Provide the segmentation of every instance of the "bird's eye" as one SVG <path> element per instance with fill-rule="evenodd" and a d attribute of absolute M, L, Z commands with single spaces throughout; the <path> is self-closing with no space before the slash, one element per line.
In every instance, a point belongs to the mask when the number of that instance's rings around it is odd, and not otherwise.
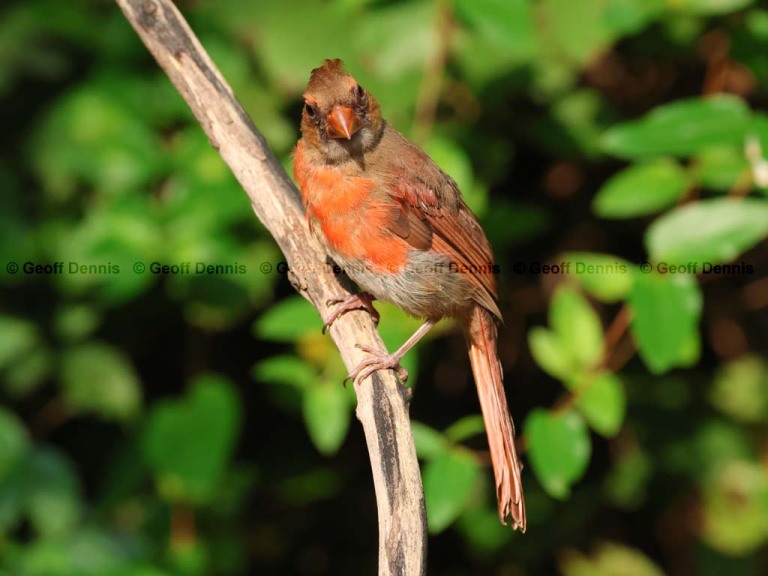
<path fill-rule="evenodd" d="M 364 101 L 365 99 L 365 91 L 363 87 L 361 85 L 357 84 L 354 89 L 354 92 L 359 101 Z"/>
<path fill-rule="evenodd" d="M 305 101 L 304 109 L 307 114 L 310 118 L 314 118 L 316 115 L 316 108 L 308 103 L 306 102 Z"/>

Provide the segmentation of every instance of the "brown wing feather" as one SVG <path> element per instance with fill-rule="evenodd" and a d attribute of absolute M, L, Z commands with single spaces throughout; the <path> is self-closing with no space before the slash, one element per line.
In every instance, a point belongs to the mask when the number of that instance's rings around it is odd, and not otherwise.
<path fill-rule="evenodd" d="M 386 158 L 396 158 L 395 163 L 390 163 L 386 176 L 388 189 L 392 191 L 402 209 L 391 229 L 417 249 L 430 249 L 448 257 L 477 289 L 477 301 L 500 319 L 501 314 L 495 301 L 497 295 L 495 274 L 492 269 L 494 262 L 491 247 L 477 220 L 463 201 L 456 183 L 431 160 L 428 155 L 407 140 L 394 129 L 387 127 L 380 146 Z M 398 154 L 389 154 L 388 149 L 397 146 Z M 418 172 L 412 170 L 410 166 L 419 166 Z"/>
<path fill-rule="evenodd" d="M 393 210 L 394 216 L 389 225 L 391 231 L 405 240 L 413 247 L 420 250 L 429 250 L 432 246 L 433 238 L 432 229 L 427 223 L 424 215 L 417 209 L 398 201 L 396 206 Z"/>

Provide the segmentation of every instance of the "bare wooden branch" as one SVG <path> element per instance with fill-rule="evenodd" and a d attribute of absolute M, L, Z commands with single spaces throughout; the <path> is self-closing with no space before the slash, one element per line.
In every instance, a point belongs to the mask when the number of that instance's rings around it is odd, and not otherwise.
<path fill-rule="evenodd" d="M 326 256 L 322 248 L 308 233 L 298 193 L 224 80 L 175 6 L 168 0 L 116 0 L 128 20 L 191 109 L 214 147 L 229 166 L 248 195 L 257 216 L 274 237 L 284 254 L 291 270 L 291 281 L 298 291 L 314 305 L 323 318 L 329 316 L 328 299 L 344 294 L 344 290 L 325 262 Z M 379 576 L 413 576 L 426 574 L 426 518 L 422 485 L 408 414 L 409 393 L 399 385 L 392 371 L 381 371 L 357 386 L 357 415 L 363 426 L 371 461 L 379 516 Z M 354 346 L 358 343 L 382 349 L 383 344 L 368 313 L 360 311 L 342 315 L 329 330 L 349 370 L 362 359 L 364 353 Z"/>

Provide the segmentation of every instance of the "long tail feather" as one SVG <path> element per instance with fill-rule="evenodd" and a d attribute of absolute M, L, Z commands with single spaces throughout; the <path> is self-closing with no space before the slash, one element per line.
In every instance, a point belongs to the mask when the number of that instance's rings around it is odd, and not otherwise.
<path fill-rule="evenodd" d="M 513 528 L 518 528 L 524 532 L 526 528 L 526 515 L 520 471 L 521 469 L 514 443 L 514 430 L 507 404 L 503 383 L 501 368 L 497 353 L 497 330 L 495 321 L 490 313 L 478 304 L 474 309 L 465 328 L 469 354 L 487 434 L 496 483 L 499 517 L 505 525 L 511 516 Z"/>

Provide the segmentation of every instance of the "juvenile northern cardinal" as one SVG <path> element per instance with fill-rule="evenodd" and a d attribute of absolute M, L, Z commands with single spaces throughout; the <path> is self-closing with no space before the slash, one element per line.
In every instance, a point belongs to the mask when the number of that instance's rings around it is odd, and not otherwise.
<path fill-rule="evenodd" d="M 496 302 L 496 282 L 491 247 L 480 225 L 462 199 L 456 183 L 420 149 L 382 119 L 378 101 L 344 70 L 342 61 L 327 60 L 312 72 L 304 97 L 300 139 L 295 150 L 293 166 L 312 231 L 322 240 L 330 255 L 366 293 L 337 301 L 341 304 L 327 324 L 349 309 L 371 306 L 372 298 L 392 302 L 412 316 L 425 318 L 425 323 L 392 355 L 364 348 L 370 355 L 349 374 L 358 382 L 379 369 L 394 369 L 406 376 L 399 364 L 401 357 L 443 317 L 455 317 L 463 327 L 487 433 L 496 482 L 499 516 L 504 525 L 511 516 L 512 526 L 525 531 L 526 519 L 520 471 L 497 351 L 497 321 L 502 317 Z"/>

